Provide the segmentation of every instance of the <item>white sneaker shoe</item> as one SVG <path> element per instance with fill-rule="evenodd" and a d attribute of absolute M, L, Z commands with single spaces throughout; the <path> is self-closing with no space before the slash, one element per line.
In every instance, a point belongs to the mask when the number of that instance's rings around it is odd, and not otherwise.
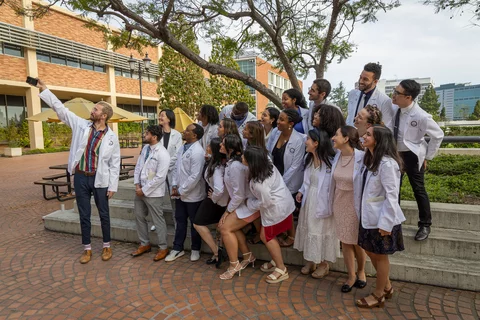
<path fill-rule="evenodd" d="M 191 252 L 190 261 L 195 262 L 193 261 L 198 261 L 200 258 L 200 251 L 198 250 L 192 250 Z"/>
<path fill-rule="evenodd" d="M 172 250 L 165 259 L 166 262 L 171 262 L 184 255 L 185 253 L 184 251 L 180 251 Z"/>
<path fill-rule="evenodd" d="M 156 229 L 155 225 L 152 225 L 151 227 L 151 231 L 155 231 Z"/>

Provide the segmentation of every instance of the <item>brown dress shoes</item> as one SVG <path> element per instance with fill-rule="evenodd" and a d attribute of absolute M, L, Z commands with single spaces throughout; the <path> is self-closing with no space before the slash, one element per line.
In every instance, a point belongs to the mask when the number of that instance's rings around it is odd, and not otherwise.
<path fill-rule="evenodd" d="M 80 259 L 80 263 L 82 264 L 86 264 L 87 263 L 91 260 L 92 252 L 91 250 L 85 250 L 82 255 Z"/>
<path fill-rule="evenodd" d="M 134 257 L 135 257 L 139 256 L 147 252 L 150 252 L 151 250 L 151 245 L 149 244 L 145 246 L 139 246 L 137 250 L 134 252 L 130 254 Z"/>
<path fill-rule="evenodd" d="M 102 259 L 103 261 L 107 261 L 111 259 L 112 255 L 112 250 L 109 246 L 108 248 L 103 248 L 102 253 Z"/>
<path fill-rule="evenodd" d="M 164 259 L 167 255 L 169 251 L 168 249 L 159 249 L 155 257 L 154 256 L 154 261 L 158 261 Z"/>

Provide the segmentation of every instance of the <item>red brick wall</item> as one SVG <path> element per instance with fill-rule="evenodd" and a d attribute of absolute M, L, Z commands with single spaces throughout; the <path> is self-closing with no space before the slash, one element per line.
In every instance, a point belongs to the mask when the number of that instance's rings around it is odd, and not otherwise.
<path fill-rule="evenodd" d="M 26 60 L 23 58 L 16 57 L 5 55 L 0 55 L 0 79 L 16 81 L 25 81 L 27 75 L 26 72 Z"/>
<path fill-rule="evenodd" d="M 18 26 L 23 27 L 23 17 L 19 16 L 17 16 L 13 10 L 5 3 L 2 5 L 0 5 L 0 21 L 6 23 Z M 21 5 L 21 1 L 17 0 L 9 0 L 11 3 L 19 6 Z"/>
<path fill-rule="evenodd" d="M 85 21 L 62 13 L 54 10 L 51 10 L 49 14 L 40 19 L 35 20 L 34 25 L 35 30 L 41 32 L 77 42 L 102 49 L 106 49 L 107 45 L 101 32 L 88 29 L 84 27 Z"/>
<path fill-rule="evenodd" d="M 132 55 L 133 53 L 133 57 L 140 60 L 144 58 L 145 57 L 145 53 L 148 53 L 149 58 L 151 59 L 151 63 L 156 64 L 158 64 L 158 59 L 159 59 L 158 55 L 158 51 L 157 47 L 146 47 L 145 49 L 144 47 L 142 54 L 139 53 L 135 50 L 127 48 L 120 48 L 114 51 L 118 53 L 129 57 L 131 53 Z"/>
<path fill-rule="evenodd" d="M 38 61 L 38 71 L 39 77 L 46 81 L 47 83 L 52 85 L 76 88 L 100 91 L 109 91 L 108 84 L 108 77 L 106 73 L 103 73 L 92 71 L 49 63 Z"/>
<path fill-rule="evenodd" d="M 126 94 L 139 95 L 140 92 L 139 87 L 139 80 L 137 79 L 128 78 L 116 76 L 115 78 L 116 88 L 116 92 Z M 143 95 L 147 96 L 154 97 L 158 96 L 157 91 L 157 84 L 150 82 L 142 81 L 142 90 Z"/>

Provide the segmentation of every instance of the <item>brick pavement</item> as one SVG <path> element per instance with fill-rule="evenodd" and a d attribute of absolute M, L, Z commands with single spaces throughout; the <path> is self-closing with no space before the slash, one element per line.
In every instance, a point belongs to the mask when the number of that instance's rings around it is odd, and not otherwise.
<path fill-rule="evenodd" d="M 480 293 L 407 283 L 393 282 L 396 292 L 392 300 L 387 301 L 385 309 L 363 310 L 357 308 L 353 302 L 368 293 L 374 280 L 369 278 L 367 288 L 362 290 L 354 289 L 351 293 L 343 294 L 339 290 L 346 278 L 344 274 L 332 272 L 324 279 L 317 280 L 301 275 L 298 267 L 289 267 L 290 279 L 278 285 L 267 285 L 263 279 L 265 275 L 256 268 L 249 268 L 231 281 L 222 281 L 218 279 L 219 271 L 202 263 L 207 257 L 203 254 L 201 262 L 189 263 L 188 254 L 175 263 L 152 262 L 153 253 L 133 259 L 128 255 L 136 248 L 136 244 L 113 242 L 113 259 L 105 263 L 100 259 L 101 239 L 93 239 L 93 259 L 88 265 L 81 265 L 78 260 L 82 250 L 80 236 L 49 232 L 44 230 L 41 217 L 59 208 L 57 200 L 46 201 L 42 198 L 40 186 L 33 186 L 32 181 L 53 173 L 47 166 L 67 162 L 67 153 L 24 156 L 14 159 L 0 158 L 0 235 L 0 319 L 226 319 L 431 319 L 480 319 Z M 122 154 L 138 154 L 139 149 L 122 149 Z M 66 204 L 67 208 L 73 206 L 71 201 Z"/>

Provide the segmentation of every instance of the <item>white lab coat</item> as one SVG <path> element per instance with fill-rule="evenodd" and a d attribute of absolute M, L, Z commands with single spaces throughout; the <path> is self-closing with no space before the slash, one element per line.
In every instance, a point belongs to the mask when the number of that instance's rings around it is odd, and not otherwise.
<path fill-rule="evenodd" d="M 245 127 L 247 122 L 253 121 L 257 121 L 257 118 L 252 113 L 248 112 L 245 121 L 238 127 L 238 131 L 240 136 L 243 140 L 243 144 L 246 145 L 246 139 L 243 139 L 243 131 Z M 233 107 L 233 105 L 226 105 L 221 111 L 219 115 L 219 119 L 222 120 L 225 118 L 231 118 L 231 114 Z"/>
<path fill-rule="evenodd" d="M 171 129 L 169 141 L 167 148 L 167 150 L 170 156 L 170 162 L 168 172 L 168 181 L 170 189 L 170 194 L 173 183 L 172 185 L 172 180 L 173 170 L 174 170 L 177 158 L 178 150 L 182 147 L 183 143 L 182 137 L 181 133 L 174 129 Z M 160 141 L 160 142 L 163 147 L 163 136 Z"/>
<path fill-rule="evenodd" d="M 249 197 L 247 200 L 247 206 L 252 212 L 260 211 L 262 226 L 270 226 L 275 225 L 285 220 L 295 209 L 294 199 L 292 197 L 281 175 L 274 165 L 273 167 L 273 174 L 262 182 L 255 182 L 252 180 L 249 184 L 250 190 L 254 198 Z"/>
<path fill-rule="evenodd" d="M 134 173 L 134 184 L 140 184 L 143 193 L 145 197 L 163 197 L 165 194 L 165 184 L 168 172 L 170 161 L 170 156 L 167 151 L 161 143 L 157 143 L 151 151 L 150 150 L 149 158 L 145 161 L 146 152 L 150 145 L 144 146 L 139 157 L 138 158 Z"/>
<path fill-rule="evenodd" d="M 393 109 L 392 102 L 391 98 L 384 93 L 380 91 L 377 86 L 375 89 L 367 103 L 367 105 L 375 105 L 379 108 L 382 113 L 382 121 L 386 127 L 393 131 L 394 119 L 395 114 Z M 355 89 L 349 92 L 348 103 L 348 113 L 346 121 L 346 124 L 352 126 L 354 125 L 354 121 L 355 113 L 357 106 L 358 100 L 360 97 L 362 91 Z M 358 106 L 358 112 L 364 107 Z"/>
<path fill-rule="evenodd" d="M 316 197 L 317 205 L 315 215 L 318 218 L 326 218 L 332 215 L 332 211 L 329 203 L 330 197 L 330 193 L 334 191 L 331 187 L 331 177 L 333 176 L 333 172 L 331 168 L 328 168 L 326 164 L 322 162 L 321 167 L 318 173 L 319 177 L 318 184 L 318 192 Z M 302 195 L 302 206 L 304 206 L 306 202 L 310 186 L 310 179 L 312 170 L 314 170 L 313 159 L 304 172 L 303 183 L 299 191 Z"/>
<path fill-rule="evenodd" d="M 355 206 L 355 210 L 358 218 L 360 218 L 360 208 L 362 187 L 363 179 L 362 173 L 363 166 L 364 152 L 354 148 L 354 159 L 351 159 L 354 161 L 353 180 L 354 202 Z M 341 152 L 337 151 L 334 159 L 332 165 L 330 201 L 330 207 L 333 214 L 333 206 L 336 184 L 333 176 L 336 168 L 340 159 Z"/>
<path fill-rule="evenodd" d="M 306 135 L 298 133 L 297 131 L 293 130 L 285 150 L 284 157 L 284 168 L 283 179 L 292 194 L 297 192 L 301 186 L 303 181 L 305 147 Z M 281 132 L 276 128 L 274 128 L 271 134 L 266 147 L 269 153 L 271 159 L 273 159 L 272 152 L 280 136 Z"/>
<path fill-rule="evenodd" d="M 176 167 L 174 170 L 172 180 L 172 185 L 177 185 L 178 192 L 181 196 L 181 200 L 185 202 L 197 202 L 201 201 L 206 197 L 205 184 L 202 178 L 202 174 L 205 161 L 205 154 L 204 150 L 201 146 L 199 141 L 197 141 L 183 154 L 183 147 L 180 148 L 177 155 Z"/>
<path fill-rule="evenodd" d="M 433 159 L 440 146 L 444 136 L 444 133 L 437 123 L 433 120 L 432 116 L 425 111 L 414 101 L 415 104 L 408 114 L 408 120 L 402 123 L 401 131 L 403 134 L 403 142 L 411 151 L 417 155 L 418 159 L 418 170 L 420 170 L 423 164 L 425 159 L 429 160 Z M 428 144 L 425 140 L 425 134 L 431 138 Z M 398 106 L 394 106 L 395 114 L 398 110 Z"/>
<path fill-rule="evenodd" d="M 227 191 L 225 186 L 224 179 L 225 167 L 222 165 L 215 167 L 213 175 L 209 178 L 207 178 L 208 170 L 205 171 L 204 178 L 207 182 L 209 186 L 212 190 L 212 194 L 211 198 L 212 202 L 222 207 L 226 207 L 229 199 L 229 195 Z"/>
<path fill-rule="evenodd" d="M 201 140 L 200 140 L 202 147 L 206 150 L 208 145 L 209 145 L 212 138 L 218 137 L 218 125 L 216 124 L 209 124 L 205 127 L 203 127 L 204 131 L 204 135 L 203 135 Z"/>
<path fill-rule="evenodd" d="M 230 212 L 236 211 L 237 217 L 240 219 L 245 219 L 256 212 L 248 209 L 244 203 L 244 201 L 250 194 L 248 186 L 248 168 L 238 161 L 229 160 L 227 163 L 225 170 L 224 178 L 225 186 L 229 195 L 230 199 L 227 207 L 227 211 Z"/>
<path fill-rule="evenodd" d="M 46 89 L 38 96 L 56 112 L 60 120 L 69 126 L 72 130 L 72 138 L 68 162 L 68 173 L 74 174 L 75 169 L 85 151 L 86 145 L 88 141 L 91 126 L 92 122 L 79 117 L 65 107 L 49 89 Z M 100 147 L 94 185 L 95 188 L 108 188 L 108 191 L 116 192 L 118 188 L 118 184 L 120 168 L 120 147 L 118 138 L 112 129 L 108 129 L 102 140 Z"/>
<path fill-rule="evenodd" d="M 395 160 L 385 155 L 382 159 L 377 172 L 368 172 L 362 197 L 361 198 L 361 222 L 364 229 L 381 229 L 390 232 L 394 227 L 406 220 L 404 215 L 400 207 L 398 200 L 400 188 L 400 170 L 398 165 Z"/>

